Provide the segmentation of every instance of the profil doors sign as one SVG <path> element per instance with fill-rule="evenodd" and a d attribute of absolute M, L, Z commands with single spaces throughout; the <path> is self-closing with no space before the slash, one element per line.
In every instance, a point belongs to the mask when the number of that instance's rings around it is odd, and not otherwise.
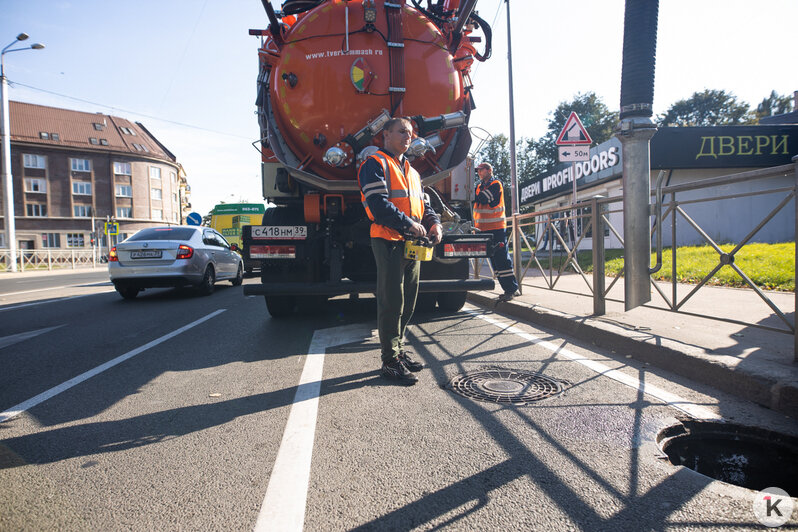
<path fill-rule="evenodd" d="M 588 145 L 592 144 L 592 140 L 586 130 L 581 121 L 576 113 L 572 111 L 569 116 L 555 143 L 557 146 L 572 145 Z"/>

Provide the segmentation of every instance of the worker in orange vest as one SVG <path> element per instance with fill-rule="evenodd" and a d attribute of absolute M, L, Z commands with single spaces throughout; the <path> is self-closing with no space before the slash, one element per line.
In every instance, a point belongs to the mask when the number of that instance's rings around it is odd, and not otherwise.
<path fill-rule="evenodd" d="M 358 170 L 358 181 L 361 191 L 361 200 L 372 224 L 370 228 L 371 244 L 377 267 L 377 320 L 381 351 L 383 377 L 408 385 L 414 384 L 419 380 L 413 373 L 423 369 L 423 364 L 413 359 L 403 344 L 405 330 L 414 310 L 418 290 L 420 269 L 419 261 L 404 258 L 405 234 L 414 237 L 428 237 L 432 244 L 438 244 L 442 238 L 442 228 L 439 217 L 433 210 L 424 194 L 420 177 L 404 155 L 410 145 L 413 134 L 412 122 L 404 118 L 392 118 L 385 123 L 383 148 L 365 159 Z"/>
<path fill-rule="evenodd" d="M 477 171 L 480 181 L 476 187 L 476 197 L 474 207 L 474 220 L 476 228 L 481 231 L 489 232 L 493 235 L 494 247 L 493 253 L 490 258 L 491 265 L 498 279 L 500 285 L 504 293 L 499 296 L 499 301 L 510 301 L 518 294 L 518 284 L 513 271 L 513 266 L 507 248 L 506 231 L 505 208 L 503 189 L 500 181 L 493 177 L 493 169 L 490 163 L 484 162 L 477 166 Z"/>

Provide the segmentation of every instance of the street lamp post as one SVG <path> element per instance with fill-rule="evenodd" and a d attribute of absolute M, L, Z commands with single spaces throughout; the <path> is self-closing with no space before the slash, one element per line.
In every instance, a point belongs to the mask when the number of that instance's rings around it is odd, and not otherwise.
<path fill-rule="evenodd" d="M 16 246 L 15 223 L 13 188 L 13 181 L 11 172 L 9 103 L 8 102 L 7 79 L 4 73 L 4 57 L 6 53 L 31 49 L 44 49 L 44 44 L 36 43 L 26 47 L 16 48 L 10 48 L 21 41 L 27 40 L 29 36 L 25 33 L 20 33 L 15 40 L 2 49 L 0 53 L 0 98 L 3 102 L 0 111 L 0 133 L 2 157 L 0 157 L 0 163 L 1 167 L 0 174 L 2 178 L 4 189 L 5 207 L 4 211 L 5 219 L 5 236 L 9 252 L 9 263 L 10 271 L 17 272 L 16 259 Z"/>

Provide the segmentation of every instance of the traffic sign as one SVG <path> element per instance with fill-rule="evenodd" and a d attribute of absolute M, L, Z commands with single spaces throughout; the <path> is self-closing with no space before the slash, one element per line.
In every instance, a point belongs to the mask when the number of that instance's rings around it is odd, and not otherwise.
<path fill-rule="evenodd" d="M 569 145 L 567 146 L 559 146 L 558 149 L 559 152 L 558 157 L 560 162 L 581 162 L 590 160 L 590 151 L 588 146 L 582 145 Z"/>
<path fill-rule="evenodd" d="M 576 112 L 572 111 L 569 116 L 555 143 L 555 144 L 559 146 L 576 144 L 577 145 L 588 145 L 592 144 L 592 140 L 583 125 Z"/>
<path fill-rule="evenodd" d="M 202 221 L 202 215 L 196 212 L 192 212 L 187 216 L 186 221 L 187 225 L 193 225 L 197 226 L 201 225 Z"/>
<path fill-rule="evenodd" d="M 116 222 L 105 222 L 105 233 L 108 235 L 118 235 L 119 231 L 119 224 Z"/>

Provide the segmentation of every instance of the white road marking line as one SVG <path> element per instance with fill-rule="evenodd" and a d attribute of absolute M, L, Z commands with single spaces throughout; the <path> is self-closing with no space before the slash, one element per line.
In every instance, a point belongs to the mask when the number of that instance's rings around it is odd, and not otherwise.
<path fill-rule="evenodd" d="M 0 337 L 0 349 L 12 345 L 59 328 L 66 324 L 61 325 L 39 329 L 2 337 Z"/>
<path fill-rule="evenodd" d="M 90 378 L 180 334 L 208 320 L 225 311 L 227 309 L 220 309 L 146 344 L 117 357 L 56 386 L 1 413 L 0 414 L 0 423 L 4 422 Z"/>
<path fill-rule="evenodd" d="M 371 329 L 362 324 L 356 324 L 315 331 L 310 346 L 278 452 L 263 502 L 254 528 L 255 532 L 272 531 L 299 531 L 303 530 L 311 462 L 318 409 L 319 394 L 326 348 L 349 343 L 372 336 Z"/>
<path fill-rule="evenodd" d="M 52 303 L 57 302 L 61 302 L 74 299 L 110 293 L 116 291 L 113 289 L 91 294 L 87 294 L 75 296 L 71 296 L 54 299 L 23 304 L 0 308 L 0 312 L 33 306 Z"/>
<path fill-rule="evenodd" d="M 557 355 L 561 355 L 581 364 L 597 373 L 610 378 L 662 401 L 668 405 L 681 411 L 696 419 L 703 420 L 719 420 L 723 418 L 711 410 L 651 384 L 642 382 L 637 378 L 611 368 L 599 362 L 588 359 L 566 348 L 557 345 L 525 332 L 507 322 L 484 315 L 472 307 L 463 309 L 472 315 L 544 348 Z"/>

